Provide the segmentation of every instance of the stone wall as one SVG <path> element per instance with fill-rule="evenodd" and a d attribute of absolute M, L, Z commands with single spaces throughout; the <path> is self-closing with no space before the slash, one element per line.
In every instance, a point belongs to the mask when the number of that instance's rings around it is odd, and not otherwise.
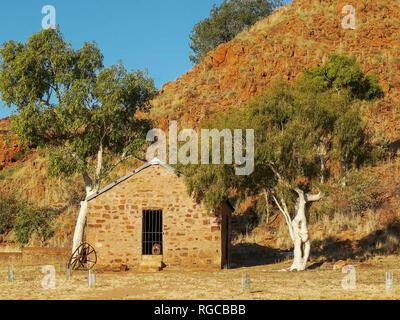
<path fill-rule="evenodd" d="M 5 252 L 7 251 L 0 252 L 0 266 L 8 266 L 12 264 L 17 265 L 25 266 L 54 265 L 66 265 L 71 255 L 71 248 L 24 248 L 17 252 Z"/>
<path fill-rule="evenodd" d="M 66 265 L 70 258 L 72 252 L 72 248 L 24 248 L 22 251 L 22 264 L 25 265 Z"/>
<path fill-rule="evenodd" d="M 13 264 L 14 265 L 22 265 L 22 252 L 10 252 L 4 253 L 6 252 L 0 252 L 0 266 L 9 266 Z"/>
<path fill-rule="evenodd" d="M 184 179 L 169 171 L 161 166 L 153 165 L 143 170 L 89 202 L 87 224 L 87 241 L 94 246 L 98 254 L 98 268 L 115 269 L 125 264 L 130 268 L 139 266 L 142 255 L 142 210 L 163 210 L 163 263 L 169 268 L 221 268 L 226 262 L 226 236 L 222 242 L 222 236 L 223 218 L 229 211 L 228 205 L 220 210 L 219 217 L 209 214 L 203 206 L 187 195 Z"/>

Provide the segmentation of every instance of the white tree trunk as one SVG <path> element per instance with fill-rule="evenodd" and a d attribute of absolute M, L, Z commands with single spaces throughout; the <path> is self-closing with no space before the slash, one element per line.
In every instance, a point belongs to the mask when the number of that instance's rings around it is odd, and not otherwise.
<path fill-rule="evenodd" d="M 307 223 L 306 213 L 307 203 L 320 200 L 322 197 L 321 192 L 317 195 L 305 195 L 303 191 L 297 188 L 295 190 L 299 196 L 295 208 L 296 212 L 295 217 L 292 221 L 285 201 L 281 199 L 282 207 L 274 196 L 273 198 L 275 202 L 285 218 L 289 231 L 289 233 L 294 245 L 294 259 L 292 265 L 288 270 L 291 271 L 297 270 L 298 271 L 305 271 L 310 254 L 310 248 L 311 248 Z"/>
<path fill-rule="evenodd" d="M 300 196 L 296 205 L 296 215 L 292 223 L 294 238 L 294 260 L 292 266 L 288 269 L 291 271 L 297 270 L 298 271 L 305 271 L 306 267 L 309 258 L 310 248 L 310 243 L 307 225 L 306 212 L 306 202 L 305 198 Z"/>
<path fill-rule="evenodd" d="M 73 239 L 72 253 L 74 253 L 77 248 L 81 245 L 83 241 L 83 237 L 85 229 L 88 207 L 88 203 L 87 199 L 98 192 L 100 184 L 100 176 L 102 172 L 103 166 L 103 154 L 104 150 L 102 145 L 100 145 L 98 153 L 96 171 L 94 179 L 94 186 L 93 181 L 85 170 L 83 173 L 83 180 L 85 181 L 86 189 L 86 196 L 85 200 L 81 202 L 80 211 L 77 218 Z"/>
<path fill-rule="evenodd" d="M 85 200 L 81 202 L 80 211 L 77 218 L 74 234 L 73 240 L 72 253 L 74 253 L 77 248 L 81 245 L 83 241 L 83 237 L 85 229 L 87 215 L 88 207 L 88 202 L 87 200 L 89 197 L 97 192 L 96 189 L 92 189 L 88 186 L 86 189 L 86 196 Z"/>
<path fill-rule="evenodd" d="M 86 196 L 85 200 L 81 202 L 81 207 L 79 211 L 78 217 L 76 220 L 74 236 L 72 243 L 72 253 L 74 253 L 77 248 L 82 244 L 83 239 L 83 235 L 85 231 L 86 219 L 88 207 L 88 203 L 87 199 L 98 191 L 98 187 L 92 188 L 92 181 L 86 173 L 84 172 L 83 177 L 86 183 Z"/>
<path fill-rule="evenodd" d="M 87 212 L 88 204 L 87 200 L 81 202 L 81 205 L 79 214 L 77 219 L 74 233 L 73 242 L 72 252 L 74 253 L 77 248 L 82 244 L 85 225 L 86 223 Z"/>

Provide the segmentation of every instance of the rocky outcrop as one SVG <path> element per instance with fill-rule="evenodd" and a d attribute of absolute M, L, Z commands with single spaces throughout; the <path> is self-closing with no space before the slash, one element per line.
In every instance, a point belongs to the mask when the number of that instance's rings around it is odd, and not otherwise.
<path fill-rule="evenodd" d="M 6 167 L 10 165 L 16 161 L 16 156 L 20 150 L 20 149 L 17 143 L 17 137 L 10 132 L 11 126 L 11 122 L 9 118 L 5 118 L 0 120 L 0 168 Z"/>
<path fill-rule="evenodd" d="M 211 114 L 233 108 L 245 107 L 248 101 L 267 87 L 273 77 L 277 75 L 292 82 L 306 69 L 320 65 L 328 54 L 335 52 L 355 56 L 365 72 L 378 71 L 386 98 L 367 114 L 372 127 L 379 127 L 382 132 L 378 133 L 387 137 L 392 141 L 400 140 L 400 127 L 396 125 L 400 118 L 400 112 L 392 112 L 400 104 L 400 60 L 398 56 L 400 49 L 400 3 L 392 0 L 376 0 L 366 1 L 350 0 L 345 2 L 333 0 L 296 0 L 240 34 L 233 41 L 221 45 L 214 51 L 209 53 L 202 62 L 174 82 L 170 82 L 163 86 L 159 96 L 154 101 L 153 117 L 165 125 L 168 119 L 180 120 L 181 124 L 195 126 Z M 356 30 L 342 29 L 342 20 L 345 16 L 341 11 L 345 5 L 353 5 L 356 9 Z"/>

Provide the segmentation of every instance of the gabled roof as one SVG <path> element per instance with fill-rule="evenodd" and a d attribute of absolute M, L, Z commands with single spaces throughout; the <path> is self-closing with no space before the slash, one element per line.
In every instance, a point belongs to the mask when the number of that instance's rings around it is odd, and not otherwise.
<path fill-rule="evenodd" d="M 175 169 L 157 158 L 155 158 L 149 162 L 138 168 L 133 172 L 129 173 L 123 177 L 112 183 L 100 190 L 95 194 L 87 198 L 87 201 L 90 201 L 94 199 L 126 180 L 145 169 L 154 165 L 158 165 L 163 167 L 169 171 L 173 173 L 175 173 Z M 178 177 L 184 177 L 184 175 L 180 173 L 176 173 Z"/>

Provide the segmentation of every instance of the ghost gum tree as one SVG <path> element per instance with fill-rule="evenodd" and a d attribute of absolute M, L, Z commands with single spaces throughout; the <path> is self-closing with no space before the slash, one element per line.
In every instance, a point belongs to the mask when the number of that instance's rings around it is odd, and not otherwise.
<path fill-rule="evenodd" d="M 137 118 L 137 111 L 148 111 L 149 107 L 148 101 L 156 92 L 153 81 L 142 71 L 128 72 L 121 63 L 105 69 L 103 65 L 103 56 L 95 43 L 86 43 L 78 50 L 74 50 L 71 44 L 65 42 L 59 30 L 48 29 L 32 35 L 25 44 L 12 41 L 4 43 L 0 50 L 0 90 L 3 101 L 9 106 L 17 106 L 16 115 L 12 117 L 14 129 L 20 140 L 27 145 L 47 148 L 49 157 L 49 172 L 51 176 L 80 174 L 86 186 L 86 198 L 98 191 L 102 182 L 117 165 L 135 155 L 142 149 L 149 126 L 148 122 Z M 81 244 L 86 221 L 87 201 L 81 202 L 81 207 L 76 224 L 73 242 L 73 251 Z"/>
<path fill-rule="evenodd" d="M 239 200 L 249 196 L 262 196 L 266 202 L 272 201 L 284 216 L 294 248 L 294 262 L 288 270 L 304 271 L 310 254 L 310 242 L 307 224 L 308 206 L 324 197 L 324 187 L 328 179 L 342 179 L 351 167 L 360 166 L 368 160 L 373 149 L 369 143 L 362 117 L 362 100 L 370 100 L 383 95 L 375 75 L 366 76 L 357 65 L 355 59 L 335 55 L 331 55 L 323 66 L 305 72 L 293 86 L 277 78 L 268 90 L 251 101 L 246 109 L 232 111 L 222 116 L 217 116 L 205 125 L 208 127 L 238 129 L 255 129 L 255 172 L 249 176 L 236 176 L 233 166 L 220 165 L 208 166 L 183 166 L 179 169 L 184 173 L 189 193 L 204 201 L 210 209 L 216 207 L 221 199 L 229 199 L 233 192 L 239 195 Z"/>

